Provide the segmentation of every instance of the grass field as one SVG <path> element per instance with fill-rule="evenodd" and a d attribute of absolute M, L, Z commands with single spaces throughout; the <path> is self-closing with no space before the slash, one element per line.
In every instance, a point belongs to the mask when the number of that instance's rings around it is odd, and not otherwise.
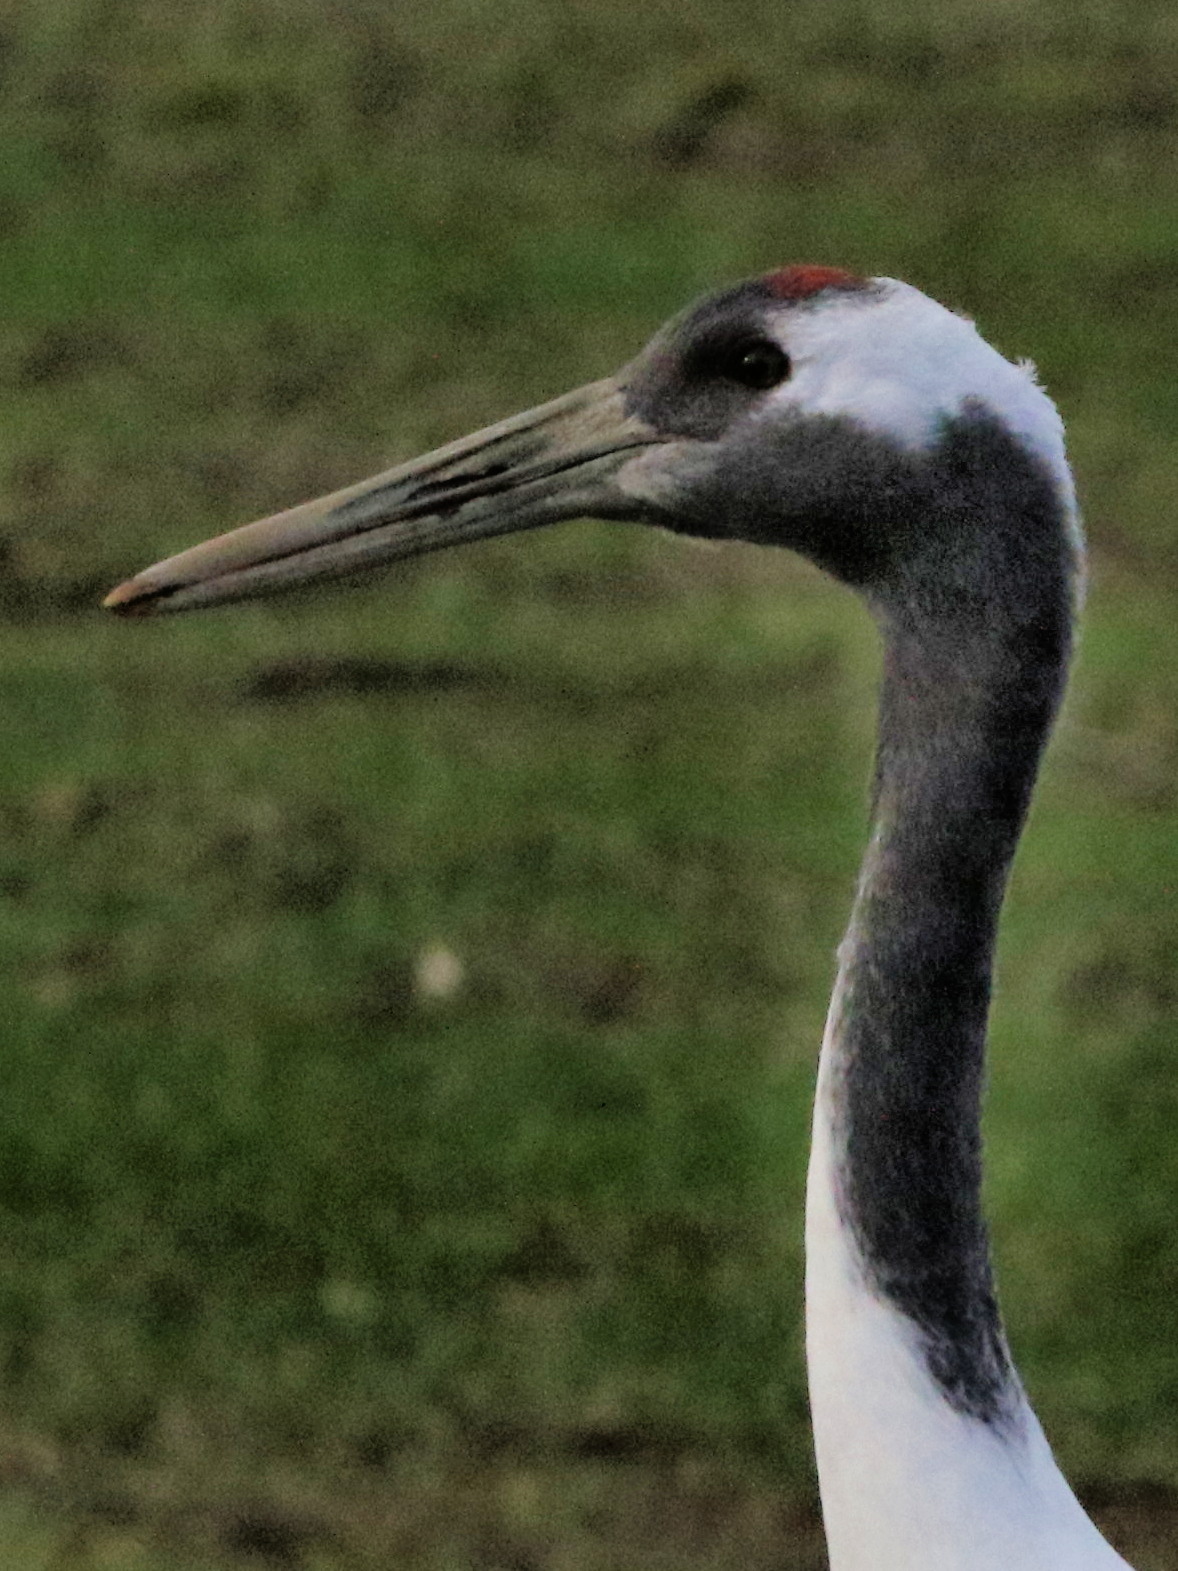
<path fill-rule="evenodd" d="M 152 558 L 609 371 L 694 293 L 789 260 L 831 261 L 905 277 L 971 313 L 1005 350 L 1032 355 L 1067 415 L 1095 556 L 1080 667 L 1019 864 L 1004 934 L 989 1113 L 990 1199 L 1005 1307 L 1022 1369 L 1063 1463 L 1143 1571 L 1173 1566 L 1178 1535 L 1178 1173 L 1174 955 L 1178 938 L 1178 549 L 1173 502 L 1178 444 L 1178 28 L 1164 5 L 778 7 L 444 2 L 414 14 L 361 1 L 53 2 L 0 9 L 0 499 L 0 956 L 4 1093 L 0 1100 L 0 1571 L 184 1571 L 241 1564 L 418 1571 L 712 1571 L 821 1566 L 800 1355 L 800 1205 L 813 1058 L 863 832 L 877 655 L 860 609 L 798 562 L 748 549 L 702 550 L 592 523 L 416 563 L 376 586 L 156 625 L 113 625 L 95 610 L 104 588 Z"/>

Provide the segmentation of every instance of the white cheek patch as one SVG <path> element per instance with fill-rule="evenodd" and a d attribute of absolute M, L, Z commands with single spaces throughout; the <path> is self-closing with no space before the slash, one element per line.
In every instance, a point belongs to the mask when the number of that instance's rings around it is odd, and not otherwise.
<path fill-rule="evenodd" d="M 1010 363 L 980 336 L 972 322 L 948 310 L 908 284 L 879 277 L 870 293 L 837 292 L 800 306 L 780 308 L 777 337 L 793 363 L 792 377 L 763 406 L 766 415 L 792 407 L 799 413 L 845 416 L 911 450 L 934 444 L 944 421 L 958 414 L 970 399 L 984 403 L 1028 449 L 1047 463 L 1070 511 L 1074 509 L 1074 491 L 1066 457 L 1062 422 L 1052 400 L 1038 384 L 1030 363 Z"/>

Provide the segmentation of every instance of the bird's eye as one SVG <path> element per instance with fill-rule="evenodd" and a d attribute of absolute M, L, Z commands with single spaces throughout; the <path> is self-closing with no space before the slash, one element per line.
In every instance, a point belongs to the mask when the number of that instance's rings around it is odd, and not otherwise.
<path fill-rule="evenodd" d="M 776 386 L 787 379 L 791 370 L 789 358 L 777 344 L 767 339 L 753 338 L 738 342 L 724 359 L 721 369 L 724 376 L 750 389 L 766 390 Z"/>

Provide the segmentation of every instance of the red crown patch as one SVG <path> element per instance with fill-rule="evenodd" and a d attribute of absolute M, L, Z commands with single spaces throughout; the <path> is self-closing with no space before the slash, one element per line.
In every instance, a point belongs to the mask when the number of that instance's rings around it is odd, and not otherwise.
<path fill-rule="evenodd" d="M 843 269 L 817 265 L 793 265 L 767 275 L 765 282 L 775 298 L 790 301 L 804 300 L 829 289 L 849 291 L 867 287 L 868 280 Z"/>

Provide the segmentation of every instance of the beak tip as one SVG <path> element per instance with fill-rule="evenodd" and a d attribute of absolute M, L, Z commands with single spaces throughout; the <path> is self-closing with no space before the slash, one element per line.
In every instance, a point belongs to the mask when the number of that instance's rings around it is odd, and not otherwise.
<path fill-rule="evenodd" d="M 153 609 L 154 599 L 150 591 L 144 588 L 137 579 L 131 579 L 120 584 L 107 595 L 102 602 L 102 608 L 122 617 L 142 616 L 150 613 Z"/>

